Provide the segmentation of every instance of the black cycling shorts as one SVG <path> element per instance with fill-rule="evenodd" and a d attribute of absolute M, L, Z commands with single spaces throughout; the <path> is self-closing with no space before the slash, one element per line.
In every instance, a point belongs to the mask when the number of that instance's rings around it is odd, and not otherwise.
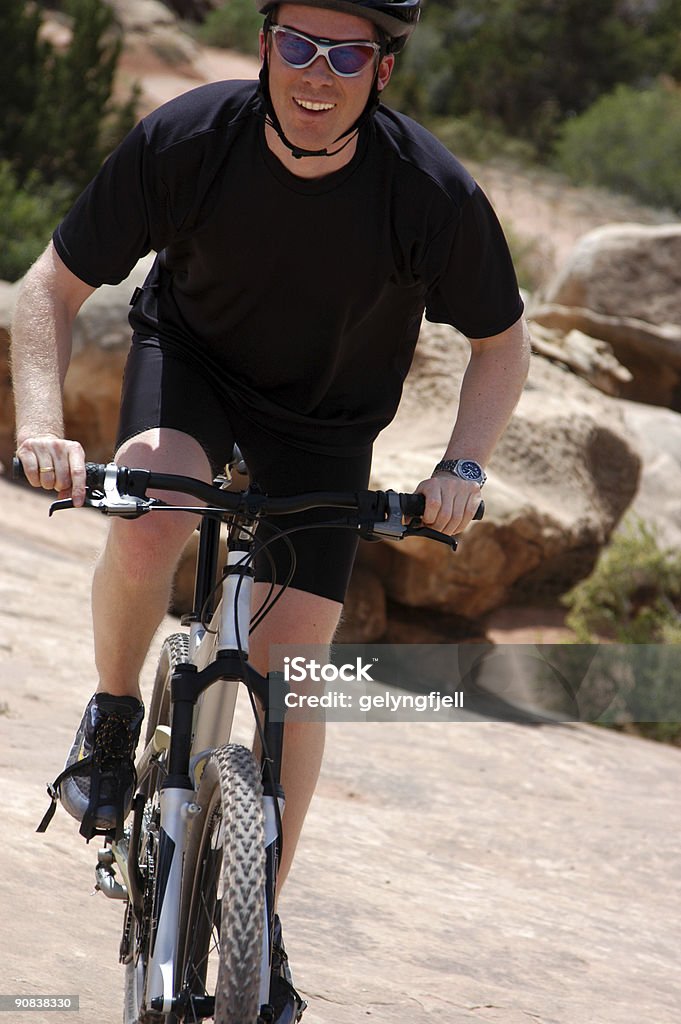
<path fill-rule="evenodd" d="M 145 430 L 159 426 L 181 431 L 196 439 L 207 454 L 215 474 L 221 472 L 237 443 L 247 463 L 251 478 L 267 495 L 278 496 L 315 491 L 359 490 L 368 486 L 372 449 L 351 457 L 309 452 L 274 436 L 245 417 L 236 418 L 201 366 L 183 353 L 154 339 L 135 335 L 125 369 L 116 447 Z M 315 528 L 294 532 L 290 538 L 296 556 L 290 586 L 343 603 L 357 548 L 357 537 L 351 530 Z M 263 520 L 258 535 L 263 540 L 273 534 L 269 524 L 280 530 L 337 518 L 340 513 L 321 510 Z M 290 549 L 280 539 L 268 546 L 279 585 L 287 579 L 291 568 Z M 256 580 L 271 581 L 273 568 L 265 554 L 259 554 L 256 561 Z"/>

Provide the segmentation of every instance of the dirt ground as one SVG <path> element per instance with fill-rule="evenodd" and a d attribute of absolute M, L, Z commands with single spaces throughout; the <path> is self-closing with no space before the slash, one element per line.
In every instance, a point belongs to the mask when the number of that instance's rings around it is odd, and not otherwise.
<path fill-rule="evenodd" d="M 281 909 L 296 982 L 310 1002 L 305 1024 L 425 1024 L 438 1021 L 459 1024 L 677 1024 L 681 1010 L 681 979 L 678 968 L 681 839 L 678 830 L 681 754 L 675 749 L 581 725 L 535 726 L 482 721 L 330 724 L 325 767 Z M 76 825 L 60 808 L 46 835 L 34 833 L 48 803 L 44 787 L 60 770 L 93 683 L 88 604 L 90 571 L 107 523 L 93 512 L 69 512 L 49 521 L 44 497 L 0 481 L 0 774 L 4 801 L 0 850 L 0 995 L 79 995 L 79 1013 L 7 1012 L 0 1021 L 51 1024 L 60 1019 L 96 1024 L 121 1020 L 123 969 L 116 961 L 123 909 L 93 890 L 96 850 L 79 839 Z M 147 691 L 156 651 L 152 652 L 145 680 Z M 169 618 L 159 636 L 178 627 Z"/>

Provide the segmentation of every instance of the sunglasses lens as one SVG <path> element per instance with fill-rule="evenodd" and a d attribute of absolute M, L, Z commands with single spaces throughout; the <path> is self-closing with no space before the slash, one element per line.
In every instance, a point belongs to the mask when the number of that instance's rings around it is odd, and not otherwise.
<path fill-rule="evenodd" d="M 359 44 L 334 46 L 329 52 L 329 59 L 334 70 L 341 75 L 356 75 L 370 63 L 374 56 L 373 48 Z"/>
<path fill-rule="evenodd" d="M 288 29 L 275 27 L 274 34 L 275 45 L 280 56 L 290 67 L 303 68 L 311 64 L 320 53 L 325 53 L 332 69 L 340 76 L 356 76 L 373 60 L 375 51 L 373 46 L 362 43 L 356 43 L 325 45 L 321 49 L 314 41 Z"/>
<path fill-rule="evenodd" d="M 314 43 L 298 35 L 284 30 L 275 33 L 274 38 L 279 53 L 283 60 L 295 67 L 302 67 L 310 62 L 317 52 L 317 48 Z"/>

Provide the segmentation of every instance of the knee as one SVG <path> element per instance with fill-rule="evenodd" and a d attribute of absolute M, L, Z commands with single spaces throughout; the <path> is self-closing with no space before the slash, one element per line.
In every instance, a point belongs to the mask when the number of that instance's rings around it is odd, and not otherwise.
<path fill-rule="evenodd" d="M 116 520 L 112 523 L 103 558 L 104 564 L 130 581 L 148 585 L 155 575 L 164 578 L 174 570 L 184 547 L 195 527 L 194 517 L 164 513 L 152 513 L 140 519 L 126 522 Z"/>

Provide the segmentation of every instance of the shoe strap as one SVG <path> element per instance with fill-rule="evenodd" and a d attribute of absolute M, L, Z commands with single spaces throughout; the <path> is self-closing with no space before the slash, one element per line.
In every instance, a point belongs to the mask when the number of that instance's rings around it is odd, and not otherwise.
<path fill-rule="evenodd" d="M 36 830 L 37 833 L 44 833 L 52 820 L 56 810 L 56 806 L 61 794 L 61 784 L 67 778 L 73 775 L 82 773 L 82 769 L 90 766 L 93 762 L 93 757 L 90 755 L 82 760 L 64 769 L 57 777 L 52 784 L 47 784 L 46 788 L 52 802 Z"/>

